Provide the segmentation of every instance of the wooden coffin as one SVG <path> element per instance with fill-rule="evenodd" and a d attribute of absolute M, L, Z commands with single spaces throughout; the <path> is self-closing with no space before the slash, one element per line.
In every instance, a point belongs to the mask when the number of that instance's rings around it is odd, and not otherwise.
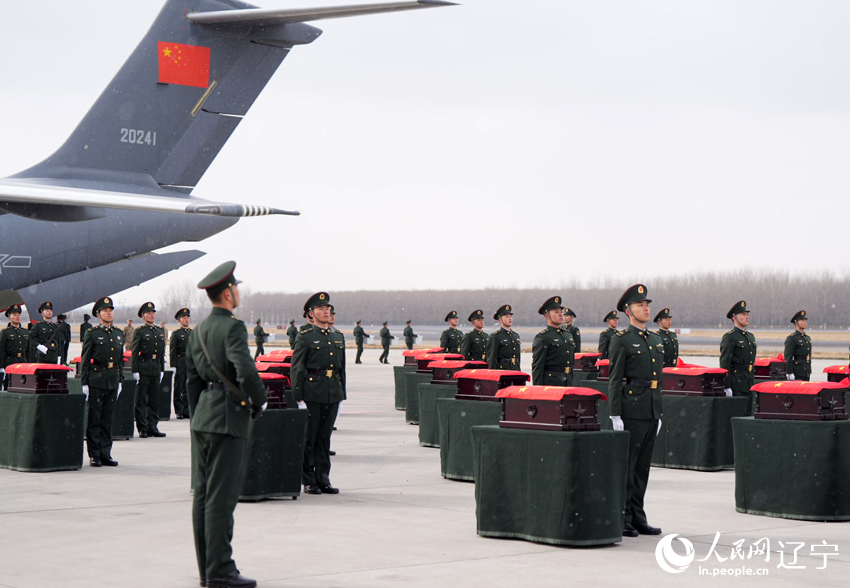
<path fill-rule="evenodd" d="M 601 357 L 602 353 L 579 353 L 575 355 L 573 369 L 574 371 L 583 372 L 595 372 L 599 371 L 597 364 L 598 361 Z"/>
<path fill-rule="evenodd" d="M 848 365 L 837 365 L 824 368 L 823 372 L 827 374 L 827 382 L 841 382 L 850 375 L 850 369 L 848 369 Z"/>
<path fill-rule="evenodd" d="M 663 369 L 662 382 L 662 394 L 670 395 L 719 396 L 725 396 L 725 382 L 727 375 L 727 370 L 720 368 L 712 368 L 697 366 L 691 367 L 669 367 Z"/>
<path fill-rule="evenodd" d="M 756 382 L 771 380 L 787 380 L 786 369 L 785 361 L 778 358 L 757 358 L 754 363 L 753 372 L 754 378 Z"/>
<path fill-rule="evenodd" d="M 289 378 L 276 373 L 262 372 L 259 374 L 263 383 L 268 399 L 268 409 L 276 409 L 287 408 L 285 392 L 289 387 Z"/>
<path fill-rule="evenodd" d="M 509 428 L 561 431 L 596 431 L 601 430 L 598 415 L 598 400 L 607 398 L 603 393 L 589 388 L 577 387 L 543 386 L 512 386 L 498 391 L 497 397 L 502 403 L 500 427 Z"/>
<path fill-rule="evenodd" d="M 610 359 L 601 359 L 596 362 L 596 366 L 598 370 L 597 381 L 609 381 L 610 365 Z"/>
<path fill-rule="evenodd" d="M 265 373 L 273 374 L 277 374 L 285 377 L 287 381 L 287 390 L 289 387 L 291 364 L 287 363 L 280 363 L 258 362 L 256 364 L 257 369 L 261 376 Z"/>
<path fill-rule="evenodd" d="M 271 356 L 277 359 L 277 362 L 284 363 L 291 363 L 290 359 L 294 353 L 294 350 L 290 349 L 277 349 L 279 350 L 274 350 L 267 355 Z"/>
<path fill-rule="evenodd" d="M 446 361 L 432 361 L 429 366 L 432 371 L 432 384 L 436 384 L 453 385 L 458 383 L 454 376 L 456 373 L 466 369 L 487 369 L 488 363 L 481 361 L 457 360 L 450 360 Z"/>
<path fill-rule="evenodd" d="M 460 371 L 455 373 L 455 378 L 458 383 L 458 389 L 455 398 L 459 400 L 473 400 L 498 401 L 496 395 L 499 390 L 512 386 L 524 386 L 530 379 L 530 375 L 521 371 L 513 370 L 470 369 Z"/>
<path fill-rule="evenodd" d="M 79 378 L 81 377 L 81 373 L 82 357 L 80 356 L 75 358 L 74 357 L 73 361 L 75 368 L 75 373 L 74 377 Z"/>
<path fill-rule="evenodd" d="M 403 351 L 402 355 L 404 359 L 404 366 L 418 366 L 416 359 L 416 355 L 422 355 L 428 353 L 439 353 L 443 351 L 443 348 L 428 348 L 430 349 L 408 350 Z"/>
<path fill-rule="evenodd" d="M 464 360 L 464 356 L 460 354 L 438 353 L 426 353 L 415 356 L 417 364 L 417 373 L 425 374 L 426 373 L 431 373 L 430 364 L 436 361 L 457 360 Z"/>
<path fill-rule="evenodd" d="M 762 382 L 750 388 L 754 393 L 755 419 L 772 419 L 819 421 L 847 420 L 846 395 L 848 387 L 844 384 L 826 382 L 781 381 L 777 382 Z"/>
<path fill-rule="evenodd" d="M 25 364 L 14 364 L 6 367 L 5 373 L 10 376 L 9 392 L 36 394 L 68 394 L 67 376 L 69 372 L 74 371 L 70 367 L 52 364 L 27 363 Z"/>

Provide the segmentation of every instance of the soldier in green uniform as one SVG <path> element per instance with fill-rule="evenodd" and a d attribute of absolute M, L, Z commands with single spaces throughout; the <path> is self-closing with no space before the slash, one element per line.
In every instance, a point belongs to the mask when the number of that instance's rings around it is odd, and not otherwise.
<path fill-rule="evenodd" d="M 483 310 L 479 309 L 469 315 L 468 320 L 473 324 L 473 330 L 464 335 L 461 344 L 461 353 L 467 360 L 486 361 L 486 355 L 489 337 L 483 330 L 484 322 L 484 317 Z"/>
<path fill-rule="evenodd" d="M 449 328 L 442 332 L 440 340 L 440 345 L 446 353 L 460 353 L 463 334 L 457 327 L 459 322 L 457 311 L 453 310 L 446 315 L 444 321 L 449 323 Z"/>
<path fill-rule="evenodd" d="M 83 342 L 87 333 L 93 326 L 88 322 L 92 317 L 88 314 L 84 314 L 83 318 L 83 322 L 79 325 L 79 333 L 80 337 L 79 338 L 81 344 Z"/>
<path fill-rule="evenodd" d="M 186 388 L 187 375 L 186 368 L 186 360 L 188 345 L 192 332 L 190 326 L 191 316 L 188 308 L 181 308 L 174 316 L 181 326 L 173 331 L 169 343 L 169 365 L 174 368 L 173 393 L 173 403 L 176 419 L 184 419 L 189 418 L 189 406 Z"/>
<path fill-rule="evenodd" d="M 158 393 L 165 367 L 165 337 L 163 329 L 155 324 L 156 308 L 152 302 L 146 302 L 139 308 L 138 316 L 144 320 L 144 324 L 135 330 L 131 347 L 132 352 L 131 367 L 136 384 L 135 411 L 135 419 L 140 438 L 156 437 L 166 437 L 166 434 L 158 430 Z"/>
<path fill-rule="evenodd" d="M 255 362 L 257 357 L 264 354 L 264 344 L 267 334 L 264 330 L 262 326 L 262 320 L 258 319 L 256 322 L 256 326 L 254 327 L 253 332 L 255 339 L 256 351 L 254 357 Z"/>
<path fill-rule="evenodd" d="M 57 315 L 57 326 L 60 330 L 62 338 L 62 345 L 59 351 L 59 363 L 62 365 L 67 365 L 68 361 L 67 362 L 69 348 L 71 340 L 71 328 L 67 321 L 67 315 L 63 314 Z"/>
<path fill-rule="evenodd" d="M 753 403 L 752 394 L 750 390 L 754 383 L 753 367 L 757 351 L 755 336 L 747 330 L 750 319 L 746 302 L 742 300 L 735 304 L 726 315 L 733 321 L 734 328 L 722 336 L 720 347 L 720 367 L 727 370 L 726 389 L 727 396 L 742 396 L 748 398 L 747 414 L 752 415 Z"/>
<path fill-rule="evenodd" d="M 572 386 L 572 370 L 575 354 L 575 344 L 569 332 L 562 328 L 564 321 L 564 308 L 561 304 L 561 296 L 554 296 L 545 301 L 537 312 L 546 317 L 547 327 L 535 335 L 532 346 L 533 354 L 531 375 L 533 385 L 554 386 Z"/>
<path fill-rule="evenodd" d="M 617 310 L 613 310 L 606 315 L 603 321 L 607 323 L 608 327 L 599 334 L 598 351 L 601 355 L 600 359 L 610 359 L 609 354 L 609 346 L 612 338 L 617 332 L 618 321 Z"/>
<path fill-rule="evenodd" d="M 636 537 L 640 534 L 649 535 L 660 535 L 661 529 L 648 525 L 644 505 L 644 498 L 647 487 L 654 444 L 661 425 L 662 409 L 661 384 L 663 357 L 663 343 L 658 336 L 646 329 L 650 318 L 650 302 L 646 286 L 642 284 L 636 284 L 625 291 L 617 305 L 617 310 L 625 312 L 630 321 L 630 326 L 625 330 L 616 332 L 610 343 L 610 369 L 609 392 L 611 418 L 614 430 L 630 432 L 624 525 L 623 536 Z"/>
<path fill-rule="evenodd" d="M 298 330 L 295 324 L 295 320 L 293 319 L 289 322 L 289 326 L 286 332 L 287 336 L 289 340 L 290 349 L 294 349 L 296 339 L 298 334 Z"/>
<path fill-rule="evenodd" d="M 112 459 L 112 426 L 114 406 L 122 391 L 123 371 L 124 336 L 122 330 L 113 326 L 113 317 L 114 303 L 110 297 L 103 297 L 94 303 L 91 314 L 98 318 L 100 323 L 89 331 L 83 341 L 80 372 L 82 389 L 88 400 L 88 415 L 86 429 L 86 444 L 91 466 L 95 467 L 108 466 L 118 466 L 118 462 Z"/>
<path fill-rule="evenodd" d="M 246 447 L 252 416 L 257 419 L 268 405 L 265 389 L 250 353 L 245 325 L 232 314 L 240 301 L 239 282 L 234 276 L 235 262 L 229 261 L 217 267 L 197 285 L 205 290 L 212 304 L 211 314 L 195 330 L 189 340 L 187 359 L 187 384 L 191 418 L 190 425 L 194 500 L 193 505 L 193 522 L 195 545 L 202 586 L 210 588 L 253 588 L 257 582 L 241 575 L 232 558 L 233 513 L 242 488 Z"/>
<path fill-rule="evenodd" d="M 569 308 L 564 308 L 564 324 L 562 328 L 568 331 L 575 343 L 575 353 L 581 353 L 581 334 L 580 329 L 573 324 L 577 317 L 574 311 Z"/>
<path fill-rule="evenodd" d="M 414 333 L 411 325 L 412 320 L 406 321 L 406 326 L 403 332 L 403 336 L 408 350 L 412 350 L 414 345 L 415 339 L 418 336 Z"/>
<path fill-rule="evenodd" d="M 361 321 L 358 320 L 354 329 L 353 334 L 354 335 L 357 348 L 356 359 L 355 364 L 362 364 L 361 358 L 363 351 L 364 340 L 367 335 L 361 325 Z"/>
<path fill-rule="evenodd" d="M 670 330 L 672 323 L 672 318 L 669 308 L 665 308 L 655 316 L 654 321 L 660 327 L 656 333 L 662 340 L 664 348 L 664 367 L 676 367 L 678 362 L 679 350 L 679 343 L 676 333 Z"/>
<path fill-rule="evenodd" d="M 33 324 L 29 332 L 30 342 L 30 360 L 34 363 L 44 363 L 57 364 L 59 360 L 59 351 L 62 347 L 63 343 L 62 331 L 57 324 L 51 322 L 53 315 L 53 307 L 51 302 L 42 302 L 37 311 L 42 314 L 43 320 Z"/>
<path fill-rule="evenodd" d="M 383 351 L 379 359 L 380 363 L 388 364 L 388 358 L 391 342 L 395 337 L 391 335 L 387 326 L 389 321 L 385 321 L 382 323 L 382 327 L 380 334 Z"/>
<path fill-rule="evenodd" d="M 795 331 L 786 338 L 784 352 L 788 380 L 799 380 L 810 381 L 812 369 L 811 364 L 812 340 L 805 332 L 808 325 L 808 320 L 805 309 L 795 314 L 791 321 L 796 327 Z"/>
<path fill-rule="evenodd" d="M 10 321 L 9 325 L 0 332 L 0 390 L 8 389 L 10 376 L 5 374 L 6 367 L 19 363 L 29 363 L 29 335 L 21 323 L 22 308 L 18 303 L 6 309 L 5 315 Z"/>
<path fill-rule="evenodd" d="M 303 317 L 308 321 L 299 328 L 299 334 L 303 332 L 311 330 L 312 326 L 314 322 L 312 314 L 308 311 L 304 310 Z"/>
<path fill-rule="evenodd" d="M 332 486 L 329 478 L 330 464 L 330 440 L 339 405 L 346 397 L 346 381 L 344 337 L 335 329 L 330 326 L 331 318 L 330 298 L 326 292 L 318 292 L 308 299 L 304 309 L 311 311 L 314 318 L 314 324 L 311 330 L 299 334 L 291 363 L 291 379 L 294 396 L 300 408 L 308 409 L 308 421 L 305 440 L 302 481 L 307 494 L 336 494 L 340 491 Z"/>
<path fill-rule="evenodd" d="M 486 360 L 490 369 L 521 370 L 521 344 L 519 335 L 512 331 L 513 315 L 510 305 L 502 305 L 493 316 L 500 324 L 500 329 L 489 336 L 486 356 Z"/>

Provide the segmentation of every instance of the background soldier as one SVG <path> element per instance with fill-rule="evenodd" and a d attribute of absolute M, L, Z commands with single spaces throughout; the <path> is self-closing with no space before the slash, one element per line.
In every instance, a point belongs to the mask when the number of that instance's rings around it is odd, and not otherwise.
<path fill-rule="evenodd" d="M 267 404 L 265 389 L 250 354 L 246 327 L 232 312 L 240 303 L 239 282 L 233 275 L 236 264 L 231 260 L 216 268 L 199 283 L 198 287 L 205 290 L 213 306 L 209 316 L 189 339 L 187 362 L 187 385 L 191 418 L 190 426 L 194 499 L 193 504 L 193 522 L 195 546 L 202 586 L 253 588 L 257 582 L 240 575 L 232 558 L 233 515 L 242 485 L 247 440 L 252 415 L 259 418 Z"/>
<path fill-rule="evenodd" d="M 786 338 L 784 352 L 788 380 L 800 380 L 809 381 L 811 376 L 811 360 L 812 344 L 811 337 L 805 333 L 808 325 L 808 320 L 805 309 L 795 314 L 791 321 L 796 327 L 795 331 Z"/>
<path fill-rule="evenodd" d="M 656 333 L 662 340 L 664 348 L 664 367 L 676 367 L 678 362 L 679 350 L 679 343 L 676 333 L 670 330 L 672 322 L 672 318 L 669 308 L 665 308 L 655 316 L 654 321 L 660 327 Z"/>
<path fill-rule="evenodd" d="M 294 349 L 296 339 L 298 334 L 298 330 L 295 324 L 295 320 L 293 319 L 289 322 L 289 326 L 286 332 L 287 336 L 288 336 L 289 340 L 290 349 Z"/>
<path fill-rule="evenodd" d="M 521 370 L 521 344 L 519 335 L 512 331 L 513 314 L 510 305 L 502 305 L 494 315 L 494 319 L 498 321 L 501 328 L 489 337 L 486 355 L 486 360 L 490 369 Z"/>
<path fill-rule="evenodd" d="M 411 324 L 411 320 L 406 321 L 406 326 L 403 332 L 404 339 L 408 350 L 412 350 L 414 345 L 415 339 L 417 336 L 413 331 Z"/>
<path fill-rule="evenodd" d="M 362 364 L 361 357 L 363 350 L 364 341 L 366 334 L 364 330 L 361 325 L 361 321 L 358 320 L 355 327 L 353 332 L 357 348 L 356 359 L 355 364 Z"/>
<path fill-rule="evenodd" d="M 754 335 L 747 331 L 750 311 L 747 307 L 746 302 L 742 300 L 735 304 L 727 314 L 727 318 L 731 319 L 734 325 L 733 329 L 723 335 L 720 346 L 720 367 L 727 370 L 726 389 L 727 396 L 743 396 L 748 398 L 747 414 L 752 415 L 752 395 L 750 390 L 754 383 L 753 367 L 756 356 L 757 346 Z"/>
<path fill-rule="evenodd" d="M 381 342 L 383 349 L 383 351 L 378 361 L 385 364 L 388 364 L 388 358 L 391 342 L 395 337 L 391 335 L 389 330 L 387 327 L 389 321 L 384 321 L 382 324 L 383 326 L 380 332 Z"/>
<path fill-rule="evenodd" d="M 103 297 L 93 305 L 92 313 L 101 323 L 89 330 L 83 342 L 80 369 L 82 389 L 88 400 L 88 416 L 86 428 L 86 438 L 87 450 L 92 467 L 111 466 L 118 466 L 118 462 L 111 458 L 112 443 L 112 426 L 114 406 L 122 390 L 124 341 L 123 332 L 118 328 L 113 326 L 113 316 L 114 306 L 111 298 Z"/>
<path fill-rule="evenodd" d="M 42 302 L 37 311 L 42 314 L 43 320 L 32 325 L 29 333 L 31 346 L 29 355 L 31 362 L 57 364 L 59 360 L 59 351 L 63 343 L 62 331 L 57 324 L 51 322 L 53 315 L 52 302 Z"/>
<path fill-rule="evenodd" d="M 255 362 L 257 357 L 264 354 L 264 345 L 265 339 L 267 335 L 263 328 L 261 319 L 257 319 L 253 332 L 255 338 L 256 350 L 254 357 Z"/>
<path fill-rule="evenodd" d="M 68 363 L 67 359 L 71 338 L 71 328 L 67 321 L 67 317 L 64 313 L 57 316 L 57 327 L 60 329 L 62 338 L 62 345 L 59 351 L 59 361 L 61 365 L 67 365 Z"/>
<path fill-rule="evenodd" d="M 93 326 L 88 322 L 91 318 L 89 314 L 84 314 L 83 321 L 79 327 L 79 336 L 80 334 L 79 340 L 81 344 L 84 340 L 87 333 Z"/>
<path fill-rule="evenodd" d="M 636 537 L 640 534 L 659 535 L 662 529 L 648 525 L 643 505 L 650 471 L 650 465 L 655 439 L 661 426 L 662 406 L 660 383 L 662 375 L 663 345 L 659 337 L 646 329 L 650 318 L 650 309 L 647 288 L 641 283 L 628 288 L 619 301 L 616 309 L 625 312 L 630 321 L 630 326 L 613 337 L 610 346 L 610 370 L 609 391 L 611 418 L 614 430 L 630 432 L 624 525 L 623 536 Z"/>
<path fill-rule="evenodd" d="M 483 330 L 484 322 L 484 317 L 483 310 L 479 309 L 472 312 L 468 319 L 474 327 L 473 330 L 464 335 L 461 344 L 461 353 L 467 360 L 486 361 L 486 354 L 489 337 Z"/>
<path fill-rule="evenodd" d="M 132 325 L 133 322 L 132 319 L 128 319 L 127 324 L 123 330 L 124 334 L 125 348 L 130 348 L 132 345 L 133 337 L 135 332 L 135 328 Z"/>
<path fill-rule="evenodd" d="M 10 324 L 0 332 L 0 390 L 8 389 L 10 377 L 5 374 L 5 368 L 11 365 L 19 363 L 29 363 L 29 350 L 30 346 L 29 333 L 21 326 L 21 317 L 22 309 L 18 303 L 5 310 L 5 316 L 10 319 Z"/>
<path fill-rule="evenodd" d="M 609 359 L 609 347 L 612 337 L 617 333 L 618 320 L 617 311 L 613 310 L 606 315 L 603 321 L 607 323 L 608 327 L 600 333 L 598 344 L 598 352 L 602 354 L 600 359 Z"/>
<path fill-rule="evenodd" d="M 574 311 L 569 308 L 564 308 L 564 314 L 565 320 L 562 328 L 570 332 L 575 344 L 575 353 L 581 353 L 581 334 L 580 329 L 573 324 L 577 317 Z"/>
<path fill-rule="evenodd" d="M 346 398 L 346 382 L 344 337 L 330 325 L 331 315 L 330 298 L 326 292 L 319 292 L 309 298 L 304 308 L 313 313 L 314 323 L 312 330 L 299 334 L 291 363 L 291 377 L 294 396 L 299 407 L 308 409 L 308 420 L 305 443 L 302 481 L 307 494 L 336 494 L 340 491 L 331 485 L 329 477 L 330 465 L 330 445 L 332 430 L 338 411 L 338 404 Z"/>
<path fill-rule="evenodd" d="M 457 311 L 453 310 L 446 315 L 444 321 L 449 323 L 449 328 L 442 332 L 440 340 L 440 346 L 444 349 L 446 353 L 460 353 L 463 334 L 457 327 L 459 321 Z"/>
<path fill-rule="evenodd" d="M 158 430 L 158 392 L 164 369 L 165 337 L 161 328 L 155 325 L 156 308 L 152 302 L 147 302 L 139 308 L 138 316 L 143 319 L 145 324 L 135 330 L 132 346 L 132 356 L 131 363 L 133 375 L 136 382 L 135 413 L 136 423 L 140 438 L 155 437 L 166 437 L 166 434 Z"/>
<path fill-rule="evenodd" d="M 189 308 L 184 308 L 175 313 L 175 318 L 181 326 L 172 332 L 169 347 L 169 364 L 174 369 L 173 392 L 173 403 L 176 419 L 184 419 L 189 418 L 189 406 L 186 388 L 187 377 L 186 366 L 186 358 L 188 346 L 192 331 L 189 327 L 191 320 Z"/>
<path fill-rule="evenodd" d="M 555 386 L 572 386 L 572 380 L 571 374 L 575 353 L 575 344 L 568 330 L 560 328 L 564 322 L 564 309 L 561 305 L 561 296 L 555 296 L 545 301 L 537 312 L 546 317 L 547 327 L 536 335 L 533 340 L 532 379 L 532 385 Z"/>
<path fill-rule="evenodd" d="M 299 328 L 299 333 L 311 330 L 313 323 L 313 317 L 309 311 L 305 310 L 302 316 L 308 321 Z"/>

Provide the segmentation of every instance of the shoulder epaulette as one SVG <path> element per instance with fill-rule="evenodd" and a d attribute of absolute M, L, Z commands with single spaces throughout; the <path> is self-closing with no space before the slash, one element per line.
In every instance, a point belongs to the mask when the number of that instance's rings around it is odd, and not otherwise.
<path fill-rule="evenodd" d="M 544 329 L 542 330 L 538 333 L 538 334 L 542 335 L 546 333 L 547 333 L 548 329 Z"/>
<path fill-rule="evenodd" d="M 621 331 L 615 331 L 616 336 L 618 336 L 619 337 L 624 335 L 627 331 L 625 330 Z"/>

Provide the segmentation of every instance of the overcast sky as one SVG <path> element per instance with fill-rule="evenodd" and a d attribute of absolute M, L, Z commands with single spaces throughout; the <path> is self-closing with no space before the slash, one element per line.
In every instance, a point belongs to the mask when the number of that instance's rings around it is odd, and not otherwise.
<path fill-rule="evenodd" d="M 647 281 L 661 274 L 747 267 L 781 269 L 796 273 L 824 270 L 846 271 L 847 144 L 850 133 L 850 2 L 670 1 L 465 0 L 463 6 L 318 22 L 324 33 L 314 44 L 294 48 L 195 190 L 197 197 L 302 210 L 303 216 L 248 219 L 202 243 L 178 245 L 167 250 L 200 249 L 209 254 L 190 265 L 122 295 L 131 302 L 157 298 L 175 279 L 197 281 L 221 260 L 236 259 L 238 277 L 255 291 L 556 286 L 602 276 Z M 160 0 L 43 0 L 37 3 L 3 3 L 0 7 L 0 177 L 17 172 L 48 156 L 63 142 L 141 38 L 162 6 Z M 267 1 L 263 7 L 338 5 L 344 1 Z"/>

